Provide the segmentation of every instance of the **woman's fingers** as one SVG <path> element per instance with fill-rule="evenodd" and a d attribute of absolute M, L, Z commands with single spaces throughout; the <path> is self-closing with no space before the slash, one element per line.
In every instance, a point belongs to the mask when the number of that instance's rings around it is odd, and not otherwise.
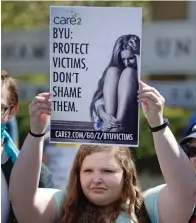
<path fill-rule="evenodd" d="M 140 82 L 140 87 L 141 87 L 138 91 L 138 99 L 144 98 L 148 98 L 152 100 L 154 102 L 159 104 L 163 104 L 165 103 L 165 99 L 163 97 L 159 92 L 159 91 L 152 87 L 148 85 L 141 81 Z"/>
<path fill-rule="evenodd" d="M 46 109 L 40 109 L 36 111 L 35 110 L 35 115 L 41 116 L 41 115 L 45 114 L 50 115 L 51 113 L 52 112 Z"/>
<path fill-rule="evenodd" d="M 45 130 L 48 125 L 49 121 L 49 117 L 51 114 L 51 103 L 50 98 L 51 94 L 49 93 L 40 93 L 34 98 L 29 106 L 30 122 L 30 127 L 32 131 L 33 132 L 37 133 L 41 133 L 45 131 Z"/>
<path fill-rule="evenodd" d="M 36 115 L 47 114 L 51 114 L 51 103 L 46 104 L 44 103 L 36 102 L 38 103 L 35 103 L 29 107 L 29 110 L 31 115 L 35 114 Z"/>
<path fill-rule="evenodd" d="M 34 104 L 38 102 L 43 103 L 47 103 L 51 101 L 49 99 L 51 98 L 49 97 L 50 98 L 41 96 L 36 96 L 31 103 L 32 104 Z"/>
<path fill-rule="evenodd" d="M 153 87 L 152 87 L 141 81 L 140 82 L 140 88 L 138 92 L 139 93 L 145 92 L 149 91 L 155 93 L 158 97 L 162 97 L 162 96 L 158 90 Z"/>
<path fill-rule="evenodd" d="M 40 113 L 40 115 L 43 114 L 51 114 L 51 108 L 49 107 L 41 106 L 37 107 L 39 106 L 35 107 L 34 106 L 31 110 L 31 114 L 39 115 Z"/>
<path fill-rule="evenodd" d="M 30 105 L 29 104 L 29 108 L 30 112 L 35 112 L 40 109 L 50 110 L 51 112 L 51 101 L 49 100 L 50 98 L 50 93 L 42 93 L 40 94 L 34 98 Z"/>
<path fill-rule="evenodd" d="M 154 88 L 153 88 L 149 86 L 147 87 L 145 87 L 139 90 L 138 91 L 139 94 L 147 92 L 151 92 L 155 94 L 159 97 L 163 97 L 162 96 L 159 92 L 159 91 Z"/>
<path fill-rule="evenodd" d="M 146 109 L 148 109 L 149 105 L 149 100 L 151 99 L 145 98 L 141 98 L 143 99 L 138 99 L 138 103 L 141 103 L 142 107 Z"/>
<path fill-rule="evenodd" d="M 148 86 L 150 85 L 148 85 L 142 81 L 140 79 L 139 84 L 141 88 L 143 88 Z"/>
<path fill-rule="evenodd" d="M 162 95 L 154 88 L 149 87 L 145 87 L 145 88 L 139 90 L 138 93 L 141 94 L 146 93 L 144 92 L 149 92 L 153 93 L 158 97 L 162 98 Z"/>
<path fill-rule="evenodd" d="M 153 88 L 146 84 L 142 82 L 140 82 L 140 89 L 138 92 L 138 102 L 141 103 L 143 110 L 145 116 L 151 126 L 157 126 L 157 125 L 161 120 L 163 115 L 163 111 L 165 100 L 161 94 L 154 88 Z M 157 121 L 158 119 L 158 123 Z"/>
<path fill-rule="evenodd" d="M 38 103 L 34 103 L 31 107 L 33 112 L 34 111 L 35 111 L 39 109 L 44 109 L 51 110 L 51 103 L 50 102 L 46 104 L 47 103 L 43 103 L 37 102 Z"/>
<path fill-rule="evenodd" d="M 38 96 L 47 98 L 48 100 L 51 96 L 51 93 L 47 92 L 43 92 L 45 93 L 39 93 Z"/>
<path fill-rule="evenodd" d="M 155 93 L 151 92 L 142 92 L 144 93 L 140 93 L 138 96 L 138 99 L 147 98 L 151 99 L 152 101 L 156 103 L 160 102 L 160 99 Z"/>

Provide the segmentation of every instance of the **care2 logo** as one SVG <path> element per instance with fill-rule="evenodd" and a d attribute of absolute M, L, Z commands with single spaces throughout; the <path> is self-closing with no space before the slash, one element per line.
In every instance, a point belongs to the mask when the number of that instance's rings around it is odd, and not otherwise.
<path fill-rule="evenodd" d="M 70 15 L 72 16 L 71 17 L 74 19 L 76 19 L 76 25 L 81 25 L 82 19 L 83 18 L 79 17 L 79 13 L 74 13 Z"/>
<path fill-rule="evenodd" d="M 54 17 L 53 23 L 54 22 L 55 24 L 66 25 L 81 25 L 82 23 L 82 19 L 79 14 L 80 13 L 75 13 L 72 11 L 71 10 L 70 17 L 63 17 L 65 16 L 60 17 L 58 16 Z"/>

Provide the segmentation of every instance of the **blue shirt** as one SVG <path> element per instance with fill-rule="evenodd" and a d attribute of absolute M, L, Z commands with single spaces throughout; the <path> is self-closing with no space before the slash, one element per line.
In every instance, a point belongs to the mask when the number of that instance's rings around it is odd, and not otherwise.
<path fill-rule="evenodd" d="M 144 202 L 146 209 L 146 210 L 151 221 L 151 223 L 159 223 L 159 219 L 158 206 L 158 200 L 159 194 L 161 190 L 165 185 L 166 184 L 162 184 L 162 185 L 157 186 L 146 191 L 143 196 L 144 198 Z"/>

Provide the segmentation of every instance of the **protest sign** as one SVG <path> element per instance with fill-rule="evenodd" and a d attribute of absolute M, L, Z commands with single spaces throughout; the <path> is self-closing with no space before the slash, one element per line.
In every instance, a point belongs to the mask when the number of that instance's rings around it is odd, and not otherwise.
<path fill-rule="evenodd" d="M 142 12 L 141 8 L 96 7 L 79 7 L 51 6 L 50 11 L 50 72 L 52 103 L 51 128 L 51 142 L 63 142 L 109 144 L 113 144 L 133 146 L 138 146 L 139 124 L 139 107 L 137 101 L 137 91 L 139 87 L 138 82 L 140 78 L 141 66 L 141 50 Z"/>

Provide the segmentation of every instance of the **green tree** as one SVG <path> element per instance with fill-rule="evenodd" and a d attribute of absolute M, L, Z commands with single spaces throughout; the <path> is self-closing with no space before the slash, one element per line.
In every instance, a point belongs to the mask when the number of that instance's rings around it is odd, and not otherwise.
<path fill-rule="evenodd" d="M 95 6 L 121 6 L 127 7 L 134 6 L 139 7 L 139 6 L 143 8 L 143 17 L 144 21 L 149 20 L 150 16 L 150 6 L 149 1 L 2 1 L 2 12 L 1 10 L 2 16 L 1 18 L 2 22 L 2 30 L 25 29 L 41 28 L 49 25 L 49 13 L 51 5 L 74 5 Z"/>

